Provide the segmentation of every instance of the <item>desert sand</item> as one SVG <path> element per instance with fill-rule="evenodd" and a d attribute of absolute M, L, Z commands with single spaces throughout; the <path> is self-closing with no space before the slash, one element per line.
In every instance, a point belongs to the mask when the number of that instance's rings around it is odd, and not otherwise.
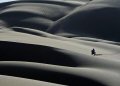
<path fill-rule="evenodd" d="M 0 86 L 120 86 L 120 33 L 119 35 L 120 29 L 120 1 L 118 0 L 59 0 L 20 0 L 16 1 L 12 1 L 3 3 L 0 3 Z M 94 48 L 96 51 L 96 55 L 91 55 L 91 50 Z"/>

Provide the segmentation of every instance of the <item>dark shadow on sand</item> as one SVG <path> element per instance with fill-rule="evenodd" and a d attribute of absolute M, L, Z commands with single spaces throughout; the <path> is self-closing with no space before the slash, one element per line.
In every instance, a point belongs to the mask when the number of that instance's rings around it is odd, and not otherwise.
<path fill-rule="evenodd" d="M 44 63 L 58 65 L 66 66 L 70 66 L 74 67 L 78 66 L 78 63 L 69 55 L 62 52 L 58 51 L 59 50 L 51 47 L 50 47 L 39 45 L 28 44 L 20 43 L 10 42 L 0 41 L 0 61 L 26 61 L 33 62 Z"/>
<path fill-rule="evenodd" d="M 5 63 L 7 64 L 0 64 L 0 74 L 7 75 L 15 76 L 20 77 L 28 78 L 32 79 L 45 81 L 55 83 L 66 85 L 71 86 L 105 86 L 105 85 L 97 81 L 87 78 L 80 76 L 75 75 L 73 74 L 69 74 L 61 72 L 56 72 L 55 70 L 51 71 L 52 70 L 47 70 L 38 66 L 39 67 L 29 66 L 23 66 L 27 64 L 26 63 L 24 64 L 25 63 L 17 64 L 11 63 L 13 64 L 9 64 Z M 32 63 L 31 64 L 32 66 Z"/>
<path fill-rule="evenodd" d="M 100 56 L 104 54 L 102 54 L 97 54 L 94 56 Z"/>

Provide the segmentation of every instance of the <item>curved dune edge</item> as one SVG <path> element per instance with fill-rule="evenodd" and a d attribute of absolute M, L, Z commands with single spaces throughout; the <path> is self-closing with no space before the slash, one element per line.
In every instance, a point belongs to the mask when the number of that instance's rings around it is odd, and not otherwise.
<path fill-rule="evenodd" d="M 50 83 L 41 81 L 33 80 L 22 78 L 10 76 L 2 75 L 0 75 L 0 85 L 3 86 L 11 86 L 9 85 L 14 86 L 22 86 L 20 85 L 24 86 L 28 85 L 29 86 L 34 86 L 32 85 L 37 86 L 64 86 L 66 85 L 62 85 Z"/>
<path fill-rule="evenodd" d="M 63 84 L 72 86 L 75 85 L 85 85 L 102 86 L 119 86 L 119 73 L 114 71 L 110 70 L 95 68 L 86 68 L 88 67 L 79 68 L 67 67 L 52 65 L 36 63 L 27 62 L 23 62 L 17 61 L 19 62 L 13 61 L 2 61 L 1 63 L 0 61 L 0 66 L 1 70 L 0 73 L 3 74 L 16 76 L 21 77 L 19 76 L 23 77 L 35 79 L 40 80 L 42 80 L 55 83 Z M 9 73 L 7 72 L 8 70 L 9 72 Z M 107 74 L 108 76 L 105 75 Z M 51 77 L 54 76 L 56 77 Z M 65 82 L 64 80 L 65 78 Z M 57 77 L 59 78 L 56 78 Z"/>
<path fill-rule="evenodd" d="M 65 86 L 63 85 L 72 86 L 78 86 L 76 85 L 83 86 L 120 86 L 120 58 L 119 60 L 120 52 L 120 46 L 119 31 L 120 33 L 119 26 L 120 19 L 119 15 L 120 13 L 119 11 L 120 7 L 119 0 L 93 0 L 88 2 L 84 1 L 62 0 L 34 0 L 36 1 L 28 0 L 19 0 L 21 1 L 16 1 L 4 3 L 0 3 L 0 86 L 9 86 L 7 85 L 16 86 L 21 86 L 19 85 L 26 86 L 26 85 L 33 86 Z M 91 56 L 91 51 L 94 47 L 97 53 L 95 56 Z"/>

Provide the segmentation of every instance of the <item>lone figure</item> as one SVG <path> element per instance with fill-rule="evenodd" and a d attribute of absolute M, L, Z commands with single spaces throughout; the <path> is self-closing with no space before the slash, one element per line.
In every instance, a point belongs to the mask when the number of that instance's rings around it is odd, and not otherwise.
<path fill-rule="evenodd" d="M 91 55 L 94 55 L 95 57 L 96 53 L 96 52 L 94 48 L 91 50 Z"/>

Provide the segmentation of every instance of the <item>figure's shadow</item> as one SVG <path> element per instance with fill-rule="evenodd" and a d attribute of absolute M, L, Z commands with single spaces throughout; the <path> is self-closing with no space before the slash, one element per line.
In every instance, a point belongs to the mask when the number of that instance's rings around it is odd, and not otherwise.
<path fill-rule="evenodd" d="M 102 54 L 95 54 L 95 56 L 100 56 L 104 54 Z"/>

